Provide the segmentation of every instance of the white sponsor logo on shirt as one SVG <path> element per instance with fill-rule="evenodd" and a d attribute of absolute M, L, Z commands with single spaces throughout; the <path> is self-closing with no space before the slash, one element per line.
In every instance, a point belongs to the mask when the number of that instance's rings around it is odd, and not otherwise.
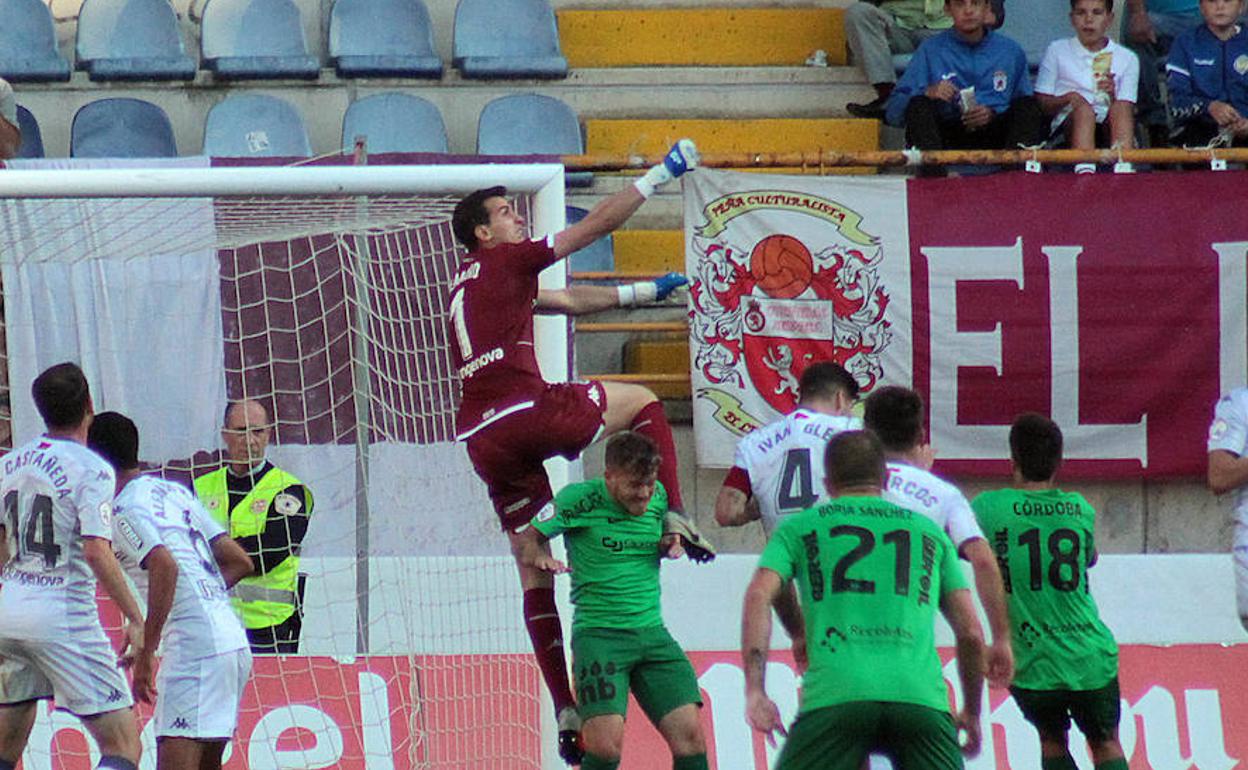
<path fill-rule="evenodd" d="M 119 519 L 116 524 L 116 530 L 136 551 L 142 549 L 143 541 L 139 535 L 127 521 Z"/>
<path fill-rule="evenodd" d="M 302 510 L 302 503 L 297 497 L 288 493 L 284 492 L 278 494 L 274 499 L 274 508 L 281 514 L 285 516 L 297 515 Z"/>
<path fill-rule="evenodd" d="M 100 505 L 98 510 L 101 521 L 104 526 L 111 526 L 112 520 L 112 505 L 108 502 L 102 502 Z"/>
<path fill-rule="evenodd" d="M 1209 431 L 1209 441 L 1218 441 L 1225 436 L 1229 428 L 1227 423 L 1223 418 L 1218 418 L 1212 424 Z"/>

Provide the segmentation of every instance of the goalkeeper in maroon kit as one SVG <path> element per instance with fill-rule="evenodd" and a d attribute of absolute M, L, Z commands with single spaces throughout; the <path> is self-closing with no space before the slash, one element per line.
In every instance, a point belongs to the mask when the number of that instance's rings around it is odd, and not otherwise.
<path fill-rule="evenodd" d="M 668 493 L 670 512 L 665 525 L 692 558 L 713 559 L 714 552 L 683 515 L 673 438 L 660 400 L 646 387 L 620 383 L 547 383 L 542 379 L 534 352 L 533 312 L 578 315 L 662 299 L 688 280 L 678 273 L 619 287 L 576 286 L 560 290 L 539 290 L 538 277 L 542 270 L 621 226 L 659 186 L 696 167 L 699 155 L 692 141 L 685 139 L 674 145 L 664 159 L 633 184 L 603 200 L 579 222 L 541 240 L 530 240 L 526 224 L 501 186 L 469 193 L 456 207 L 451 221 L 455 236 L 468 250 L 451 284 L 450 321 L 459 375 L 464 389 L 457 417 L 457 439 L 466 442 L 468 454 L 517 553 L 532 539 L 547 544 L 528 524 L 554 501 L 542 461 L 559 455 L 573 460 L 596 439 L 628 428 L 654 440 L 663 458 L 659 479 Z M 518 562 L 526 626 L 557 713 L 560 755 L 571 763 L 580 762 L 579 719 L 569 685 L 552 575 Z"/>

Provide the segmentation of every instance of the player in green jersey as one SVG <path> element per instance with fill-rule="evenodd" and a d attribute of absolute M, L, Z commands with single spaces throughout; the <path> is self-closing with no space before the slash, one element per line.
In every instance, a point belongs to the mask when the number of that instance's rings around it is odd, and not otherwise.
<path fill-rule="evenodd" d="M 1118 648 L 1112 635 L 1101 619 L 1088 587 L 1088 568 L 1095 563 L 1094 527 L 1095 512 L 1082 495 L 1056 489 L 1053 481 L 1062 460 L 1062 432 L 1054 422 L 1039 414 L 1024 414 L 1015 419 L 1009 437 L 1015 487 L 981 493 L 971 505 L 998 559 L 1008 599 L 1016 656 L 1016 673 L 1011 691 L 1024 717 L 1036 727 L 1040 735 L 1043 770 L 1073 770 L 1077 767 L 1068 749 L 1068 732 L 1072 718 L 1087 738 L 1096 770 L 1127 770 L 1128 764 L 1117 736 L 1120 708 L 1118 677 Z"/>
<path fill-rule="evenodd" d="M 785 734 L 776 705 L 767 697 L 764 678 L 771 634 L 771 608 L 785 581 L 796 580 L 805 620 L 809 668 L 804 678 L 801 705 L 776 766 L 778 770 L 859 770 L 870 752 L 889 756 L 898 770 L 944 770 L 963 767 L 962 756 L 978 753 L 985 650 L 983 633 L 954 546 L 943 530 L 927 517 L 883 500 L 880 493 L 886 477 L 885 449 L 870 431 L 849 431 L 833 437 L 824 451 L 825 485 L 832 500 L 783 519 L 762 554 L 745 599 L 742 636 L 748 722 L 772 741 L 774 732 Z M 955 633 L 964 709 L 952 715 L 934 639 L 934 621 L 938 606 Z M 959 750 L 957 728 L 965 730 L 966 744 Z"/>
<path fill-rule="evenodd" d="M 668 496 L 656 477 L 661 457 L 653 441 L 638 433 L 628 431 L 615 434 L 606 445 L 604 477 L 568 485 L 556 496 L 554 509 L 534 517 L 532 527 L 547 539 L 563 534 L 571 573 L 574 614 L 571 639 L 578 709 L 583 720 L 584 770 L 614 770 L 620 762 L 629 690 L 665 739 L 673 755 L 673 770 L 708 770 L 706 743 L 699 713 L 701 699 L 696 675 L 687 657 L 665 627 L 660 610 L 660 555 L 677 556 L 684 552 L 663 533 Z M 549 572 L 570 571 L 545 551 L 543 539 L 520 552 L 522 562 Z"/>

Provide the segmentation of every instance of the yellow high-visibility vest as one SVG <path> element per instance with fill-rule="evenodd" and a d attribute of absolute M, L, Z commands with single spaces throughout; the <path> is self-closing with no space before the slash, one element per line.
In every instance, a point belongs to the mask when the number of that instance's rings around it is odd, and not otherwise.
<path fill-rule="evenodd" d="M 275 499 L 288 487 L 298 484 L 304 488 L 305 500 L 278 501 L 278 510 L 282 511 L 282 505 L 290 505 L 293 513 L 298 502 L 310 516 L 314 500 L 306 485 L 292 475 L 274 467 L 258 480 L 254 487 L 232 510 L 228 510 L 229 496 L 226 466 L 195 479 L 194 486 L 198 498 L 215 520 L 234 538 L 257 536 L 263 531 L 268 512 Z M 281 624 L 296 611 L 299 556 L 294 553 L 264 575 L 256 574 L 242 579 L 231 591 L 233 605 L 247 629 L 265 628 Z"/>

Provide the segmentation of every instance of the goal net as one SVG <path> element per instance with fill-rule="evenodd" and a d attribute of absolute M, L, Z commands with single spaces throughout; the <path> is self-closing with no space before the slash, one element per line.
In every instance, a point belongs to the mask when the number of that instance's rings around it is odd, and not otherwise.
<path fill-rule="evenodd" d="M 547 706 L 522 622 L 520 588 L 484 489 L 454 437 L 458 383 L 446 326 L 448 287 L 461 256 L 450 229 L 451 210 L 460 196 L 476 188 L 505 184 L 539 236 L 561 228 L 564 214 L 561 166 L 478 166 L 19 171 L 0 172 L 0 260 L 3 278 L 6 427 L 18 443 L 42 431 L 28 389 L 37 372 L 64 359 L 80 362 L 89 377 L 97 411 L 116 410 L 131 416 L 140 428 L 142 461 L 183 482 L 221 465 L 223 408 L 231 399 L 258 399 L 268 410 L 273 428 L 267 459 L 302 480 L 315 499 L 300 566 L 303 619 L 299 655 L 257 657 L 226 767 L 258 770 L 328 767 L 375 770 L 414 768 L 539 769 L 554 743 L 541 737 Z M 24 760 L 27 770 L 90 768 L 99 756 L 73 717 L 42 708 Z M 567 377 L 566 326 L 560 321 L 538 321 L 538 354 L 548 379 Z M 156 767 L 150 709 L 141 707 L 146 768 Z"/>

